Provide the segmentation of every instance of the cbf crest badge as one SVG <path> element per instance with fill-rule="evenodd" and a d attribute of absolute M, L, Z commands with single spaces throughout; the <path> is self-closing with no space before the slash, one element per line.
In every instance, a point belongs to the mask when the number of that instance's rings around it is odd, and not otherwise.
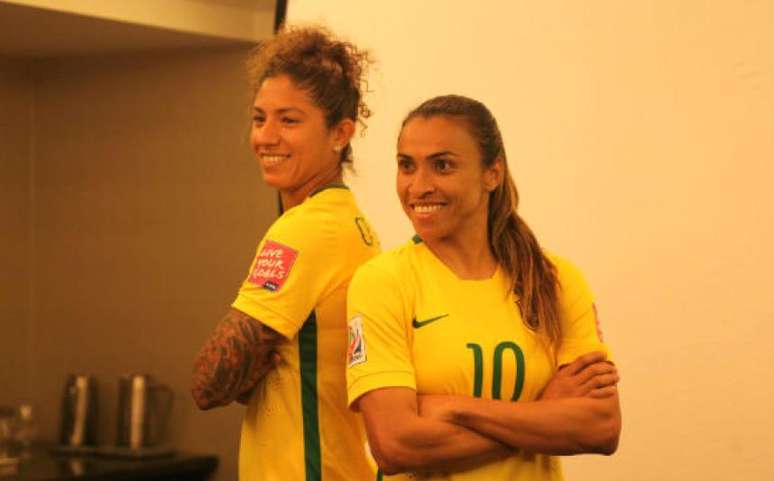
<path fill-rule="evenodd" d="M 366 361 L 366 347 L 363 332 L 363 320 L 362 316 L 358 314 L 348 321 L 348 342 L 347 361 L 349 367 L 362 363 Z"/>

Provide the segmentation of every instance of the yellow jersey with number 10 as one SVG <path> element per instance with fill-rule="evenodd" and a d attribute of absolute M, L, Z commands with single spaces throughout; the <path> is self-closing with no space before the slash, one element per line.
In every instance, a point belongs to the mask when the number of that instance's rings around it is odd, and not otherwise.
<path fill-rule="evenodd" d="M 348 299 L 350 342 L 347 373 L 348 399 L 351 404 L 366 392 L 384 387 L 408 387 L 420 394 L 453 394 L 512 401 L 535 400 L 560 365 L 570 362 L 580 355 L 595 350 L 608 352 L 598 333 L 592 296 L 579 271 L 566 261 L 554 256 L 549 257 L 556 267 L 561 287 L 559 297 L 563 337 L 556 362 L 547 351 L 542 339 L 522 321 L 516 296 L 509 290 L 507 277 L 498 269 L 492 278 L 483 280 L 461 280 L 420 241 L 416 236 L 413 242 L 372 259 L 358 270 L 350 285 Z M 559 458 L 553 456 L 520 454 L 467 471 L 434 475 L 402 474 L 383 478 L 400 480 L 417 479 L 465 481 L 527 481 L 562 480 Z"/>

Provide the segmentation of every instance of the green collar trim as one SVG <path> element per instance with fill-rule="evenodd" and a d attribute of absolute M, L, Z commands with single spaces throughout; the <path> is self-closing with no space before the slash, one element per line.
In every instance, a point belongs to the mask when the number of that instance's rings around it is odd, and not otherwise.
<path fill-rule="evenodd" d="M 325 190 L 330 189 L 342 189 L 349 190 L 348 186 L 342 183 L 332 183 L 320 187 L 309 194 L 309 197 L 315 196 L 317 194 Z"/>
<path fill-rule="evenodd" d="M 413 243 L 415 244 L 419 244 L 423 242 L 422 238 L 417 234 L 415 234 L 412 238 Z"/>

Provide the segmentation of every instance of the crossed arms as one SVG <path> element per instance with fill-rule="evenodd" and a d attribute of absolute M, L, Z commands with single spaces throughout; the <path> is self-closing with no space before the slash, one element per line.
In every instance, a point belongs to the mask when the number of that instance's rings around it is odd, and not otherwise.
<path fill-rule="evenodd" d="M 589 353 L 562 367 L 547 385 L 537 401 L 513 402 L 449 395 L 418 395 L 408 388 L 386 388 L 368 392 L 357 401 L 364 418 L 372 453 L 386 475 L 407 471 L 457 471 L 510 456 L 516 451 L 558 455 L 586 453 L 612 454 L 616 450 L 621 427 L 620 407 L 616 385 L 619 379 L 615 365 L 604 361 L 604 353 Z M 192 394 L 198 407 L 206 410 L 236 401 L 245 402 L 256 385 L 279 361 L 275 348 L 284 338 L 277 332 L 238 310 L 231 309 L 207 340 L 195 359 Z"/>
<path fill-rule="evenodd" d="M 192 395 L 198 407 L 204 410 L 226 405 L 234 401 L 245 403 L 256 384 L 278 363 L 278 356 L 275 351 L 276 345 L 284 339 L 279 333 L 238 310 L 232 308 L 218 324 L 214 332 L 207 340 L 195 358 L 193 376 Z"/>
<path fill-rule="evenodd" d="M 616 450 L 621 426 L 620 410 L 616 385 L 619 379 L 615 366 L 605 361 L 602 353 L 589 353 L 562 367 L 548 384 L 537 401 L 513 402 L 449 395 L 418 395 L 409 388 L 386 388 L 368 392 L 357 401 L 363 415 L 372 452 L 383 473 L 457 471 L 510 456 L 516 451 L 557 455 L 588 453 L 612 454 Z"/>

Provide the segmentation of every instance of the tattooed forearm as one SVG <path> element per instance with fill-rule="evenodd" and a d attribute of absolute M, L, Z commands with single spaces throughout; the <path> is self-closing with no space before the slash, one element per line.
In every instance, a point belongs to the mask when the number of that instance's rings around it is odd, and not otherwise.
<path fill-rule="evenodd" d="M 228 404 L 237 399 L 244 399 L 266 373 L 273 367 L 272 352 L 275 346 L 283 338 L 277 332 L 239 311 L 232 309 L 218 325 L 214 332 L 206 342 L 196 357 L 194 365 L 192 395 L 199 409 L 207 409 Z"/>

